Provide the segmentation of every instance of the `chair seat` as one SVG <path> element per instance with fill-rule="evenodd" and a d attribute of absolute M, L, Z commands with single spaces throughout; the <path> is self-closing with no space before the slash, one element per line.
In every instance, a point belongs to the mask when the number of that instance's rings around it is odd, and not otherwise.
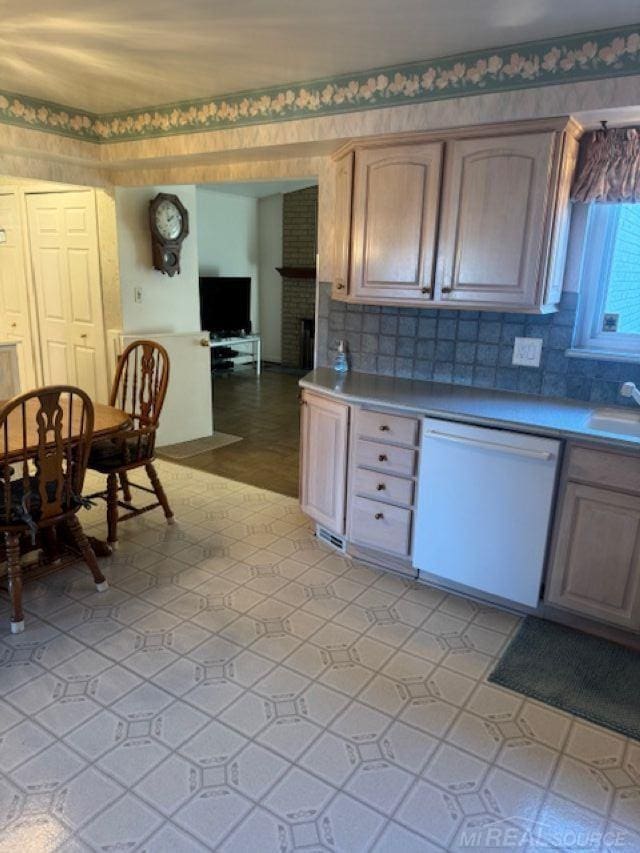
<path fill-rule="evenodd" d="M 120 438 L 114 439 L 106 439 L 93 444 L 90 453 L 88 467 L 101 473 L 109 473 L 139 461 L 141 465 L 149 459 L 148 448 L 148 439 L 144 437 L 140 440 L 138 436 L 127 439 Z"/>
<path fill-rule="evenodd" d="M 4 523 L 11 525 L 22 525 L 29 526 L 28 518 L 33 523 L 37 523 L 41 516 L 42 503 L 39 492 L 39 483 L 37 477 L 30 477 L 29 482 L 29 498 L 28 505 L 24 506 L 25 489 L 23 479 L 11 480 L 10 503 L 8 518 L 6 510 L 6 496 L 3 489 L 0 494 L 0 526 Z M 68 502 L 63 502 L 61 509 L 62 513 L 78 509 L 82 504 L 82 499 L 73 495 Z M 49 497 L 52 501 L 55 496 L 56 482 L 47 485 L 47 492 Z"/>

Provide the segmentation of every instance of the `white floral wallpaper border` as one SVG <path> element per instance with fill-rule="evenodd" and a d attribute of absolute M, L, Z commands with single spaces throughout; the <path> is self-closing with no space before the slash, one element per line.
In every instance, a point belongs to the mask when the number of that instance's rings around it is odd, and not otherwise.
<path fill-rule="evenodd" d="M 393 68 L 383 68 L 332 78 L 117 113 L 100 115 L 11 93 L 0 91 L 0 123 L 12 124 L 65 135 L 98 143 L 131 140 L 285 120 L 525 88 L 640 73 L 640 28 L 640 24 L 631 26 L 431 60 Z"/>

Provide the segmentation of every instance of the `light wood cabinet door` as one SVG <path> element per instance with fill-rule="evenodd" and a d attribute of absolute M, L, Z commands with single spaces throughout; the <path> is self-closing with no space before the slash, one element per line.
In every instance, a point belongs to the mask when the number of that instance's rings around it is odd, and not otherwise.
<path fill-rule="evenodd" d="M 348 293 L 350 252 L 353 179 L 354 152 L 350 152 L 337 162 L 335 176 L 334 239 L 334 269 L 332 287 L 332 298 L 337 299 L 344 299 Z"/>
<path fill-rule="evenodd" d="M 447 166 L 444 185 L 442 221 L 438 255 L 435 295 L 437 301 L 457 303 L 494 304 L 500 307 L 516 306 L 530 309 L 540 304 L 545 240 L 549 231 L 548 220 L 556 132 L 452 141 L 447 149 Z"/>
<path fill-rule="evenodd" d="M 441 177 L 442 143 L 425 143 L 356 151 L 355 159 L 351 245 L 350 297 L 356 301 L 416 300 L 429 301 L 432 291 L 435 247 Z"/>
<path fill-rule="evenodd" d="M 344 534 L 349 410 L 348 405 L 305 391 L 302 398 L 301 417 L 300 503 L 302 511 L 333 532 L 340 535 Z"/>
<path fill-rule="evenodd" d="M 546 602 L 595 619 L 634 629 L 640 628 L 640 497 L 597 487 L 568 482 L 563 496 L 546 594 Z"/>

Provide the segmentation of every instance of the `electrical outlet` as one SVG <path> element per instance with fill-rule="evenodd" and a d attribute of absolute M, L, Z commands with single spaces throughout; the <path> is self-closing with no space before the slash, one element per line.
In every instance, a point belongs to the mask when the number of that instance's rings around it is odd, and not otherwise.
<path fill-rule="evenodd" d="M 134 302 L 137 303 L 142 303 L 143 299 L 143 295 L 142 288 L 140 287 L 135 287 L 134 290 Z"/>
<path fill-rule="evenodd" d="M 539 367 L 540 364 L 543 340 L 539 338 L 533 338 L 515 337 L 514 342 L 512 364 L 517 365 L 531 367 Z"/>

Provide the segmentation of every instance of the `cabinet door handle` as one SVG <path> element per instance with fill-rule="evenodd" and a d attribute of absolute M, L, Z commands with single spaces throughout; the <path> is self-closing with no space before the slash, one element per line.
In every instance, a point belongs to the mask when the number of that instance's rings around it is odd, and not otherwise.
<path fill-rule="evenodd" d="M 386 462 L 387 460 L 387 456 L 384 454 L 380 454 L 378 457 L 378 461 L 381 462 Z"/>
<path fill-rule="evenodd" d="M 386 488 L 385 484 L 381 483 L 378 483 L 376 487 L 377 492 L 378 491 L 382 491 L 386 489 Z"/>
<path fill-rule="evenodd" d="M 379 430 L 384 432 L 390 430 L 390 426 L 384 424 L 379 426 Z"/>
<path fill-rule="evenodd" d="M 344 284 L 342 280 L 337 280 L 335 284 L 337 290 L 341 290 L 344 289 Z"/>
<path fill-rule="evenodd" d="M 382 512 L 377 512 L 379 513 L 375 513 L 374 517 L 376 520 L 380 520 L 384 518 L 384 516 Z"/>
<path fill-rule="evenodd" d="M 451 293 L 453 289 L 452 287 L 442 287 L 441 289 L 441 293 L 446 294 Z"/>
<path fill-rule="evenodd" d="M 431 292 L 431 288 L 429 287 L 423 287 L 419 289 L 422 294 L 430 294 Z"/>

